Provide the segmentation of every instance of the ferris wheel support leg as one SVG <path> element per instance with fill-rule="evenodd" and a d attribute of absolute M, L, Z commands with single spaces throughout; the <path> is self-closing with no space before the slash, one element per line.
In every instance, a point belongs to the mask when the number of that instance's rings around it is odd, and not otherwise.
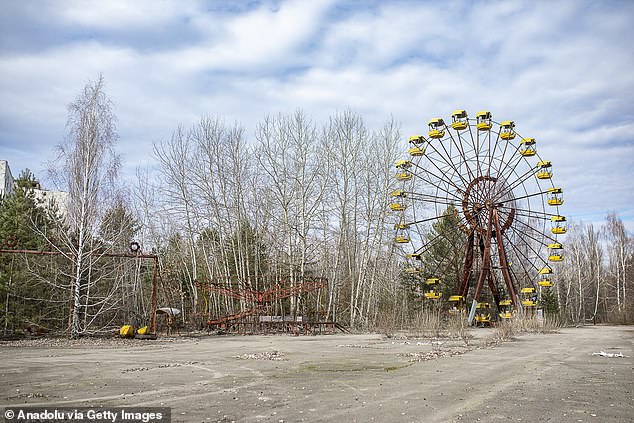
<path fill-rule="evenodd" d="M 489 289 L 490 289 L 493 296 L 495 302 L 499 310 L 499 308 L 500 296 L 497 287 L 494 282 L 492 274 L 489 271 L 488 279 L 488 283 Z"/>
<path fill-rule="evenodd" d="M 465 254 L 463 271 L 461 283 L 458 292 L 462 297 L 466 299 L 467 294 L 468 290 L 468 284 L 472 270 L 474 259 L 474 233 L 472 232 L 468 235 L 468 239 Z"/>
<path fill-rule="evenodd" d="M 504 246 L 502 232 L 499 221 L 499 218 L 497 210 L 493 210 L 493 222 L 496 228 L 498 252 L 499 255 L 500 265 L 507 289 L 510 296 L 516 307 L 520 304 L 517 294 L 515 290 L 509 269 Z"/>
<path fill-rule="evenodd" d="M 480 296 L 481 291 L 484 285 L 484 281 L 489 277 L 491 262 L 491 248 L 492 226 L 493 208 L 489 208 L 489 217 L 485 241 L 483 259 L 483 265 L 478 280 L 473 300 L 472 307 L 469 317 L 469 323 L 470 325 L 474 317 L 470 317 L 475 314 L 475 309 Z"/>

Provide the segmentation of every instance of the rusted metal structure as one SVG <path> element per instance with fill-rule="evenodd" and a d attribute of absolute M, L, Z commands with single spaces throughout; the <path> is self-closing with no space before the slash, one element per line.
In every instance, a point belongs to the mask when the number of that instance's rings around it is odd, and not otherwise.
<path fill-rule="evenodd" d="M 151 311 L 149 329 L 149 333 L 143 337 L 150 338 L 156 338 L 156 320 L 157 298 L 157 281 L 159 274 L 158 256 L 153 254 L 143 254 L 140 248 L 140 244 L 136 242 L 130 242 L 129 247 L 130 253 L 108 253 L 100 251 L 89 254 L 94 256 L 118 258 L 127 258 L 137 260 L 153 260 L 153 282 L 151 300 Z M 0 254 L 18 254 L 48 256 L 58 256 L 73 257 L 75 253 L 68 251 L 63 251 L 59 250 L 55 251 L 18 249 L 19 239 L 14 235 L 9 235 L 3 242 L 2 248 L 0 248 Z M 70 296 L 72 299 L 73 293 L 71 290 Z"/>
<path fill-rule="evenodd" d="M 195 286 L 202 289 L 205 294 L 215 294 L 239 300 L 241 304 L 249 306 L 239 312 L 217 317 L 210 317 L 207 321 L 208 330 L 219 330 L 240 333 L 270 333 L 274 332 L 291 333 L 296 335 L 314 333 L 334 333 L 336 328 L 342 329 L 336 322 L 323 320 L 307 316 L 289 315 L 273 315 L 267 314 L 276 301 L 327 288 L 328 282 L 326 278 L 312 277 L 305 277 L 292 285 L 285 281 L 273 285 L 270 289 L 260 290 L 245 288 L 236 288 L 226 283 L 196 281 Z"/>
<path fill-rule="evenodd" d="M 451 123 L 437 116 L 430 120 L 427 135 L 415 135 L 409 138 L 409 158 L 397 160 L 395 177 L 401 186 L 390 193 L 390 209 L 396 213 L 394 242 L 402 247 L 405 257 L 404 272 L 417 288 L 421 298 L 428 299 L 455 313 L 469 308 L 468 321 L 473 322 L 477 312 L 480 324 L 490 317 L 491 303 L 499 309 L 496 318 L 511 319 L 517 313 L 532 313 L 540 304 L 541 295 L 553 286 L 551 262 L 560 262 L 564 259 L 563 246 L 557 237 L 566 233 L 566 218 L 560 214 L 560 207 L 564 202 L 562 188 L 553 185 L 553 163 L 538 156 L 535 138 L 523 138 L 516 132 L 514 120 L 494 121 L 490 111 L 479 111 L 473 120 L 463 109 L 452 112 Z"/>

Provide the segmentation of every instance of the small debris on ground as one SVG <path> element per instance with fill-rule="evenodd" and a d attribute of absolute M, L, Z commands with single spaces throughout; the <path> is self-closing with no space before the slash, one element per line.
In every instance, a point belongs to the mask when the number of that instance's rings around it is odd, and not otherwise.
<path fill-rule="evenodd" d="M 598 352 L 592 353 L 593 356 L 600 356 L 610 358 L 629 358 L 629 356 L 626 356 L 619 352 L 620 353 L 610 353 L 602 351 Z"/>
<path fill-rule="evenodd" d="M 435 359 L 439 358 L 450 357 L 456 355 L 463 354 L 465 351 L 430 351 L 432 352 L 420 353 L 416 352 L 410 353 L 404 353 L 398 354 L 399 357 L 403 357 L 408 358 L 408 362 L 415 362 L 426 361 Z"/>
<path fill-rule="evenodd" d="M 245 360 L 251 359 L 260 360 L 265 360 L 280 361 L 285 359 L 283 353 L 278 351 L 273 351 L 269 352 L 254 353 L 248 354 L 246 353 L 239 356 L 234 356 L 234 358 Z"/>

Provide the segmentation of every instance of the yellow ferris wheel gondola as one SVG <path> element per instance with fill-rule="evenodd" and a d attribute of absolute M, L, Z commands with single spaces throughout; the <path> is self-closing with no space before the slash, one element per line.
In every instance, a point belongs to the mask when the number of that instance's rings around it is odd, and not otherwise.
<path fill-rule="evenodd" d="M 548 179 L 552 178 L 553 175 L 552 170 L 552 163 L 549 161 L 540 161 L 537 165 L 538 171 L 536 175 L 538 179 Z"/>
<path fill-rule="evenodd" d="M 410 236 L 409 232 L 410 228 L 410 225 L 406 223 L 399 223 L 394 226 L 394 228 L 396 231 L 395 239 L 394 240 L 395 242 L 400 244 L 409 243 L 410 241 Z"/>
<path fill-rule="evenodd" d="M 521 302 L 523 306 L 530 307 L 535 307 L 537 304 L 537 299 L 536 294 L 535 296 L 536 291 L 534 287 L 525 287 L 521 289 L 521 294 L 523 294 L 524 298 Z"/>
<path fill-rule="evenodd" d="M 549 255 L 548 260 L 554 262 L 556 262 L 563 261 L 564 257 L 563 248 L 562 244 L 558 243 L 552 243 L 548 245 Z"/>
<path fill-rule="evenodd" d="M 538 271 L 539 278 L 540 278 L 538 282 L 538 286 L 545 287 L 551 287 L 554 285 L 551 279 L 552 274 L 553 276 L 553 271 L 551 267 L 549 266 L 545 266 Z"/>
<path fill-rule="evenodd" d="M 403 211 L 407 208 L 407 204 L 404 203 L 403 199 L 407 196 L 404 190 L 395 190 L 390 193 L 390 209 L 394 211 Z"/>
<path fill-rule="evenodd" d="M 407 181 L 413 179 L 413 173 L 408 169 L 412 166 L 412 162 L 407 160 L 398 160 L 395 165 L 397 169 L 397 172 L 395 176 L 397 180 L 402 181 Z"/>
<path fill-rule="evenodd" d="M 442 138 L 445 134 L 444 128 L 445 124 L 442 118 L 433 118 L 428 122 L 429 130 L 428 135 L 430 138 L 437 139 Z"/>
<path fill-rule="evenodd" d="M 425 292 L 424 294 L 423 294 L 425 298 L 430 299 L 438 299 L 442 297 L 442 292 L 432 290 L 432 291 Z"/>
<path fill-rule="evenodd" d="M 524 138 L 520 143 L 519 151 L 522 156 L 527 157 L 531 157 L 535 155 L 536 154 L 536 150 L 535 146 L 536 142 L 534 138 Z"/>
<path fill-rule="evenodd" d="M 488 130 L 490 130 L 492 126 L 492 121 L 491 123 L 492 117 L 491 112 L 487 111 L 481 111 L 476 114 L 476 128 L 481 131 Z"/>
<path fill-rule="evenodd" d="M 557 215 L 552 217 L 551 218 L 551 232 L 556 235 L 566 233 L 567 229 L 566 224 L 566 218 L 563 216 Z"/>
<path fill-rule="evenodd" d="M 563 192 L 562 188 L 549 188 L 547 191 L 547 201 L 549 205 L 554 206 L 558 206 L 563 204 L 564 203 L 563 196 Z"/>
<path fill-rule="evenodd" d="M 413 145 L 408 151 L 412 157 L 419 157 L 424 155 L 426 151 L 426 147 L 422 145 L 426 141 L 424 137 L 419 135 L 416 135 L 409 138 L 409 143 Z"/>
<path fill-rule="evenodd" d="M 515 138 L 516 134 L 514 130 L 515 124 L 513 121 L 505 121 L 500 124 L 500 138 L 504 140 L 511 140 Z"/>
<path fill-rule="evenodd" d="M 455 110 L 452 115 L 452 122 L 451 127 L 458 131 L 466 129 L 468 126 L 468 118 L 466 110 Z"/>

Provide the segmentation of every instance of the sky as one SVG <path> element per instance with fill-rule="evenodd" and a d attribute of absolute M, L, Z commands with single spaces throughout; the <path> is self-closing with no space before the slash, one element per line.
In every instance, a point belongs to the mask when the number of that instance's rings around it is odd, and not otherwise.
<path fill-rule="evenodd" d="M 54 146 L 64 140 L 68 107 L 88 81 L 103 76 L 118 119 L 118 147 L 124 159 L 123 176 L 131 180 L 137 167 L 152 164 L 152 144 L 169 138 L 178 125 L 189 127 L 206 114 L 241 123 L 252 139 L 256 123 L 269 113 L 292 112 L 299 107 L 317 122 L 324 122 L 332 113 L 350 108 L 361 114 L 370 128 L 379 128 L 391 115 L 402 126 L 404 155 L 408 136 L 426 132 L 428 119 L 439 116 L 449 120 L 454 109 L 466 109 L 472 118 L 480 110 L 491 110 L 495 121 L 514 120 L 519 134 L 536 138 L 539 155 L 553 163 L 555 185 L 564 189 L 566 203 L 561 209 L 571 220 L 601 223 L 608 211 L 617 211 L 630 231 L 634 231 L 634 89 L 634 1 L 345 1 L 326 0 L 270 1 L 220 1 L 94 0 L 24 1 L 0 0 L 0 160 L 8 160 L 15 177 L 27 167 L 43 180 L 47 161 L 52 159 Z"/>

